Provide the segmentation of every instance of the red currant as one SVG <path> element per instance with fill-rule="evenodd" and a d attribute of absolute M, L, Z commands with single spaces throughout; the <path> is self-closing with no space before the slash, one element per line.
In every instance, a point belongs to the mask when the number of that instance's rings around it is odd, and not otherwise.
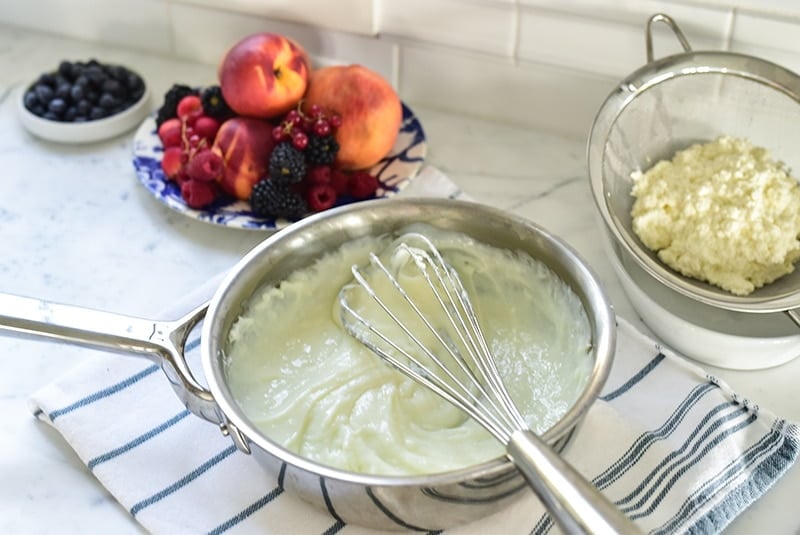
<path fill-rule="evenodd" d="M 284 137 L 284 132 L 283 127 L 279 125 L 280 126 L 275 126 L 272 131 L 272 137 L 275 142 L 277 142 L 281 141 Z"/>
<path fill-rule="evenodd" d="M 340 115 L 336 114 L 332 114 L 329 119 L 330 124 L 333 128 L 337 129 L 341 127 L 342 121 L 342 119 Z"/>
<path fill-rule="evenodd" d="M 323 137 L 329 135 L 331 131 L 331 127 L 330 123 L 326 120 L 322 119 L 318 119 L 314 124 L 313 130 L 316 136 Z"/>
<path fill-rule="evenodd" d="M 322 117 L 323 113 L 321 106 L 317 104 L 314 104 L 310 106 L 309 111 L 310 116 L 315 119 Z"/>
<path fill-rule="evenodd" d="M 292 135 L 292 142 L 293 146 L 299 150 L 305 149 L 308 143 L 308 138 L 307 134 L 300 130 L 295 130 Z"/>

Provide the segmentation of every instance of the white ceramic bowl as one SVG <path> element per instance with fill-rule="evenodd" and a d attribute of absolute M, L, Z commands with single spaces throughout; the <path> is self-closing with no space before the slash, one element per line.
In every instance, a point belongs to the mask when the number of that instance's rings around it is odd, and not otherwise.
<path fill-rule="evenodd" d="M 144 93 L 138 101 L 128 108 L 112 116 L 101 119 L 78 123 L 58 122 L 39 117 L 30 112 L 24 105 L 24 95 L 26 91 L 34 82 L 33 81 L 22 86 L 17 95 L 17 107 L 20 120 L 24 127 L 35 136 L 51 141 L 74 144 L 89 143 L 109 139 L 133 129 L 143 121 L 150 112 L 150 90 L 146 84 Z"/>
<path fill-rule="evenodd" d="M 649 275 L 605 233 L 605 243 L 608 257 L 625 293 L 645 324 L 668 346 L 693 360 L 723 368 L 744 370 L 761 369 L 780 365 L 800 356 L 800 329 L 783 313 L 751 313 L 730 311 L 701 303 L 672 290 Z"/>

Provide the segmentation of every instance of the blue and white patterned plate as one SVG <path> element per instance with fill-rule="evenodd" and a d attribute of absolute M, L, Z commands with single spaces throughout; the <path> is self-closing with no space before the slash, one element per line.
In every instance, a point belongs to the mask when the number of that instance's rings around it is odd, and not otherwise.
<path fill-rule="evenodd" d="M 140 125 L 134 137 L 133 164 L 140 181 L 158 200 L 174 210 L 201 221 L 230 227 L 257 230 L 276 230 L 289 225 L 292 221 L 284 219 L 263 218 L 255 215 L 250 208 L 249 203 L 228 197 L 221 197 L 206 209 L 199 210 L 188 207 L 181 197 L 180 189 L 176 183 L 167 179 L 161 168 L 163 148 L 157 133 L 155 119 L 151 115 Z M 403 103 L 403 119 L 396 142 L 390 153 L 370 170 L 377 177 L 380 183 L 375 197 L 390 197 L 403 189 L 417 174 L 425 158 L 427 147 L 425 135 L 419 120 L 407 106 Z M 358 201 L 346 196 L 338 198 L 337 206 Z"/>

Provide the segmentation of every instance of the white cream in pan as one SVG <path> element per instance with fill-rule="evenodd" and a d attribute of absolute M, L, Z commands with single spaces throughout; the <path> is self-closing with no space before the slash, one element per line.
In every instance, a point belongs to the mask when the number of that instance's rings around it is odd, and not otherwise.
<path fill-rule="evenodd" d="M 352 279 L 350 265 L 366 263 L 369 251 L 393 250 L 392 237 L 357 239 L 318 260 L 313 266 L 294 273 L 277 287 L 266 288 L 253 298 L 232 329 L 226 367 L 228 385 L 247 417 L 269 437 L 308 459 L 350 471 L 373 474 L 402 475 L 439 472 L 464 467 L 502 455 L 503 447 L 477 424 L 448 403 L 387 365 L 339 326 L 338 294 L 342 286 Z M 434 241 L 448 262 L 458 271 L 470 295 L 509 391 L 534 431 L 543 432 L 566 412 L 583 388 L 591 371 L 590 326 L 578 297 L 548 267 L 526 255 L 501 250 L 477 242 L 463 234 L 414 225 Z"/>

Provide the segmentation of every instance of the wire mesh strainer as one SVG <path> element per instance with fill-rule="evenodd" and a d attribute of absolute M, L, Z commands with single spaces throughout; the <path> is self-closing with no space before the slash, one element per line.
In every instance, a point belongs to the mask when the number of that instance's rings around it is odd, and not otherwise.
<path fill-rule="evenodd" d="M 588 143 L 589 175 L 594 198 L 604 222 L 615 240 L 653 277 L 668 287 L 690 298 L 722 309 L 759 313 L 785 311 L 800 326 L 800 269 L 745 296 L 737 296 L 709 284 L 683 276 L 662 263 L 656 254 L 645 247 L 633 232 L 630 214 L 633 202 L 631 172 L 646 170 L 660 160 L 671 159 L 675 152 L 698 142 L 707 142 L 723 135 L 746 138 L 755 145 L 767 148 L 775 159 L 783 162 L 797 174 L 800 166 L 800 76 L 778 65 L 762 59 L 738 53 L 714 51 L 693 51 L 679 26 L 668 15 L 656 14 L 649 19 L 646 30 L 646 50 L 648 63 L 623 80 L 601 106 L 591 130 Z M 653 56 L 652 25 L 660 21 L 669 26 L 683 47 L 683 52 L 655 60 Z"/>

